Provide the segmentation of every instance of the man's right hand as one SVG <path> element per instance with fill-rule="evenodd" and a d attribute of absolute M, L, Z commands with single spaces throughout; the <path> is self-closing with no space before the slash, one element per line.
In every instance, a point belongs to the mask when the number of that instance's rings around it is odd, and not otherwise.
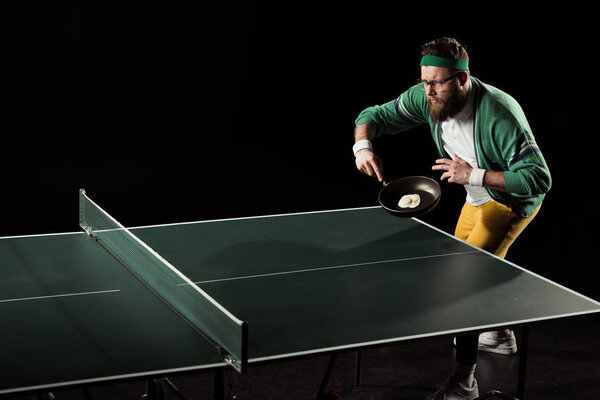
<path fill-rule="evenodd" d="M 368 149 L 364 149 L 356 153 L 356 158 L 355 160 L 357 168 L 360 171 L 371 177 L 376 176 L 379 181 L 383 183 L 383 175 L 381 159 L 372 151 Z"/>

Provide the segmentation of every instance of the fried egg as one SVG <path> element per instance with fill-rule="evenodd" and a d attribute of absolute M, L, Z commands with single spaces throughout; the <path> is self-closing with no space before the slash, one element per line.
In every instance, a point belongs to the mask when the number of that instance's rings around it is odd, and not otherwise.
<path fill-rule="evenodd" d="M 420 196 L 417 194 L 410 194 L 402 196 L 402 197 L 397 205 L 401 208 L 413 208 L 417 207 L 420 203 Z"/>

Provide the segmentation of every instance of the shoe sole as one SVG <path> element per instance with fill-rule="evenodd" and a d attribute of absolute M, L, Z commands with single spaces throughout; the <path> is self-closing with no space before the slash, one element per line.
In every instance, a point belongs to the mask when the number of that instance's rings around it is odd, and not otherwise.
<path fill-rule="evenodd" d="M 515 345 L 514 347 L 502 348 L 490 347 L 478 345 L 478 350 L 481 351 L 487 352 L 504 355 L 513 355 L 517 353 L 517 348 Z"/>
<path fill-rule="evenodd" d="M 478 351 L 490 352 L 493 353 L 505 355 L 513 355 L 517 353 L 518 352 L 517 347 L 516 345 L 512 347 L 506 348 L 501 348 L 489 347 L 485 345 L 479 344 L 478 347 Z M 456 338 L 454 338 L 453 341 L 453 345 L 456 346 Z"/>

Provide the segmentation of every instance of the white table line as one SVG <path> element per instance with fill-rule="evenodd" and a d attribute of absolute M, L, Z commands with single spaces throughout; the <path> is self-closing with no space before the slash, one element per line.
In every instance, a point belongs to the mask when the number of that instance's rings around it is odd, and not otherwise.
<path fill-rule="evenodd" d="M 70 293 L 51 295 L 42 296 L 28 297 L 8 299 L 0 299 L 0 303 L 4 303 L 24 301 L 38 300 L 56 298 L 76 296 L 94 295 L 101 294 L 106 294 L 111 293 L 120 292 L 120 289 L 112 289 L 110 290 L 94 291 L 88 292 Z"/>
<path fill-rule="evenodd" d="M 380 264 L 407 261 L 430 258 L 460 255 L 465 254 L 476 253 L 480 251 L 474 251 L 447 253 L 442 254 L 412 257 L 368 262 L 329 266 L 320 267 L 297 270 L 276 272 L 235 277 L 217 279 L 201 281 L 195 281 L 194 284 L 201 284 L 212 283 L 236 280 L 249 279 L 274 276 L 310 272 L 338 269 Z M 180 283 L 178 286 L 186 285 L 186 283 Z"/>

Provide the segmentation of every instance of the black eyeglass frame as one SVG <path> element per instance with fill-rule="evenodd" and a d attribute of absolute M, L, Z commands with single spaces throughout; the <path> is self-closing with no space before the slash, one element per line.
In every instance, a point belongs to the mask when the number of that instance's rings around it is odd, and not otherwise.
<path fill-rule="evenodd" d="M 460 72 L 456 72 L 449 77 L 444 79 L 440 80 L 429 81 L 418 78 L 416 83 L 424 85 L 420 88 L 424 90 L 425 90 L 425 84 L 431 87 L 435 90 L 437 90 L 435 88 L 438 84 L 440 89 L 446 82 L 448 82 L 457 77 L 465 71 L 458 71 Z"/>

